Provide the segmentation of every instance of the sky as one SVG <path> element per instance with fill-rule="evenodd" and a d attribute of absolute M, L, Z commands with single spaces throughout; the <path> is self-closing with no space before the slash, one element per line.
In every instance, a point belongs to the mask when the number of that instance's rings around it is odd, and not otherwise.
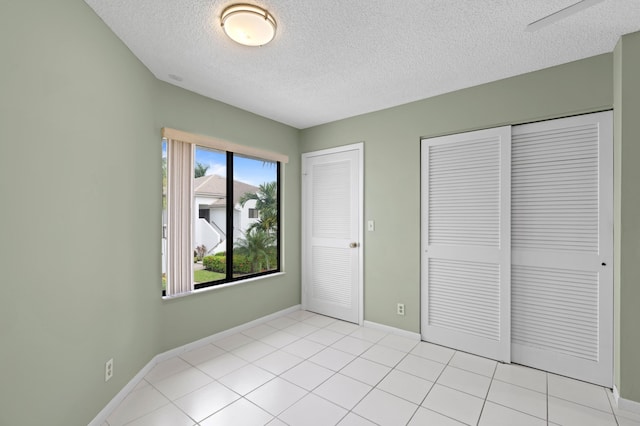
<path fill-rule="evenodd" d="M 243 157 L 236 155 L 234 159 L 234 174 L 235 180 L 240 181 L 255 186 L 268 182 L 272 182 L 276 181 L 277 170 L 276 163 Z M 226 176 L 226 153 L 196 146 L 195 162 L 208 166 L 206 175 L 210 175 L 215 174 L 221 176 Z M 162 152 L 162 156 L 166 158 L 166 144 L 163 142 Z"/>
<path fill-rule="evenodd" d="M 257 186 L 264 183 L 276 181 L 277 168 L 275 163 L 243 157 L 236 155 L 234 158 L 234 180 Z M 209 167 L 206 174 L 216 174 L 222 176 L 226 176 L 226 153 L 211 150 L 199 147 L 196 147 L 195 161 Z"/>

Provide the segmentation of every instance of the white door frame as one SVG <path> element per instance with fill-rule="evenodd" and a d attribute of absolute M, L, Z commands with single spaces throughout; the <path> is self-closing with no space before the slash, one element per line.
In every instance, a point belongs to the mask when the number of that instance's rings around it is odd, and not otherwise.
<path fill-rule="evenodd" d="M 358 267 L 358 325 L 364 325 L 364 244 L 363 242 L 364 230 L 364 142 L 360 142 L 353 144 L 304 153 L 302 155 L 302 179 L 306 171 L 305 165 L 308 158 L 318 156 L 339 153 L 349 151 L 358 151 L 359 174 L 358 217 L 358 248 L 359 252 Z M 307 204 L 307 195 L 303 184 L 301 190 L 301 208 L 302 212 L 301 225 L 302 232 L 301 245 L 301 258 L 302 262 L 301 269 L 302 273 L 301 294 L 302 309 L 306 309 L 308 304 L 306 287 L 309 280 L 307 267 L 305 263 L 306 255 L 308 248 L 308 243 L 305 229 L 309 226 L 306 219 L 305 211 Z"/>

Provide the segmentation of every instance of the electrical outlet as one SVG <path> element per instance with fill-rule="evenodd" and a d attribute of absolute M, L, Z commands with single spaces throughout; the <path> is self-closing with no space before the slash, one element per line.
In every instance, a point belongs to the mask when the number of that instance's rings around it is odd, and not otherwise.
<path fill-rule="evenodd" d="M 105 367 L 105 382 L 110 380 L 113 376 L 114 370 L 114 364 L 113 357 L 106 362 Z"/>
<path fill-rule="evenodd" d="M 405 305 L 402 303 L 398 303 L 397 306 L 397 315 L 404 316 L 405 314 Z"/>

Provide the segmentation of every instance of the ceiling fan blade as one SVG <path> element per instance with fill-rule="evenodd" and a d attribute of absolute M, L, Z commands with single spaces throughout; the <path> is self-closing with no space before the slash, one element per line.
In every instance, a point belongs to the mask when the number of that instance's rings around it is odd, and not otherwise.
<path fill-rule="evenodd" d="M 524 30 L 528 32 L 533 32 L 545 27 L 579 12 L 605 0 L 583 0 L 558 11 L 531 23 Z"/>

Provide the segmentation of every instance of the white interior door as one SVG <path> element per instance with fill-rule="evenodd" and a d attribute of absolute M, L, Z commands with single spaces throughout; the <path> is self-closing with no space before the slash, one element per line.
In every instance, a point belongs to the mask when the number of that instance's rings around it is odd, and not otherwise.
<path fill-rule="evenodd" d="M 513 127 L 512 150 L 512 361 L 609 387 L 613 384 L 613 195 L 612 112 L 605 112 L 523 125 Z"/>
<path fill-rule="evenodd" d="M 510 153 L 511 128 L 507 127 L 498 128 L 422 140 L 422 254 L 421 285 L 422 303 L 421 330 L 423 340 L 429 341 L 506 362 L 510 361 Z"/>
<path fill-rule="evenodd" d="M 347 321 L 361 324 L 363 320 L 362 297 L 362 269 L 363 181 L 363 143 L 338 148 L 302 154 L 302 280 L 302 304 L 305 309 Z"/>

